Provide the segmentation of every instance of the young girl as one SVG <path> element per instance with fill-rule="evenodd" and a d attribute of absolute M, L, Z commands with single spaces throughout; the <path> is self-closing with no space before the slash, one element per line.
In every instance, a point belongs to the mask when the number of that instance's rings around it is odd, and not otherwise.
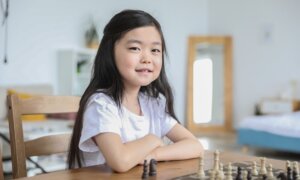
<path fill-rule="evenodd" d="M 125 172 L 145 160 L 154 159 L 158 161 L 173 160 L 178 160 L 199 157 L 203 152 L 203 148 L 197 139 L 187 130 L 177 122 L 173 107 L 173 96 L 166 75 L 164 67 L 164 57 L 166 50 L 164 38 L 161 29 L 160 24 L 152 16 L 145 12 L 137 10 L 125 10 L 115 15 L 105 27 L 103 36 L 95 59 L 94 68 L 92 79 L 82 97 L 74 128 L 71 142 L 68 162 L 69 168 L 95 165 L 107 163 L 112 169 L 118 172 Z M 162 139 L 165 135 L 174 143 L 169 145 L 164 145 Z"/>

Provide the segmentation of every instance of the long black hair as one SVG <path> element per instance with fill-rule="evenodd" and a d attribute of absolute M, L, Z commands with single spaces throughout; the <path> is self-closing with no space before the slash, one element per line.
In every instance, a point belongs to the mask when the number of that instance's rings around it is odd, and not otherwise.
<path fill-rule="evenodd" d="M 141 87 L 140 91 L 152 97 L 157 98 L 161 94 L 165 96 L 166 100 L 166 111 L 177 120 L 173 106 L 173 95 L 165 73 L 164 62 L 164 57 L 166 53 L 166 46 L 160 24 L 156 19 L 146 12 L 139 10 L 124 10 L 114 16 L 104 28 L 104 32 L 94 63 L 91 81 L 90 82 L 81 99 L 79 108 L 76 119 L 70 144 L 70 148 L 68 156 L 68 168 L 70 169 L 76 166 L 81 167 L 83 158 L 79 146 L 79 142 L 81 134 L 83 121 L 83 116 L 86 105 L 91 95 L 93 95 L 96 91 L 100 89 L 114 100 L 119 107 L 121 106 L 124 87 L 120 73 L 119 73 L 115 63 L 114 50 L 115 43 L 119 40 L 129 31 L 139 27 L 150 26 L 154 26 L 160 34 L 162 42 L 162 54 L 163 52 L 162 61 L 162 68 L 159 77 L 150 84 L 146 86 Z"/>

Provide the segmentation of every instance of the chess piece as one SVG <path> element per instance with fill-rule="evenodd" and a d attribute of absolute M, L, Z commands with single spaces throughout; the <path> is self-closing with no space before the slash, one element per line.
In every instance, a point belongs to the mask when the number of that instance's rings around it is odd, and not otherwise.
<path fill-rule="evenodd" d="M 292 175 L 291 174 L 291 165 L 290 161 L 287 160 L 286 163 L 286 171 L 287 171 L 286 175 L 287 179 L 290 179 Z"/>
<path fill-rule="evenodd" d="M 242 171 L 241 167 L 238 166 L 237 169 L 237 174 L 235 180 L 242 180 L 242 175 L 241 172 L 242 174 L 241 170 Z"/>
<path fill-rule="evenodd" d="M 233 180 L 232 175 L 232 166 L 230 162 L 229 161 L 226 175 L 225 180 Z"/>
<path fill-rule="evenodd" d="M 267 175 L 268 179 L 273 179 L 274 178 L 272 166 L 270 163 L 267 168 Z"/>
<path fill-rule="evenodd" d="M 216 179 L 219 180 L 223 180 L 223 178 L 220 171 L 217 171 L 216 174 Z"/>
<path fill-rule="evenodd" d="M 261 166 L 259 174 L 262 175 L 266 175 L 267 173 L 265 162 L 267 160 L 263 157 L 262 159 L 261 157 Z"/>
<path fill-rule="evenodd" d="M 299 165 L 297 161 L 294 161 L 293 164 L 293 168 L 298 171 L 299 171 Z"/>
<path fill-rule="evenodd" d="M 292 170 L 290 166 L 287 166 L 287 180 L 292 180 Z"/>
<path fill-rule="evenodd" d="M 294 161 L 293 164 L 293 171 L 292 172 L 293 180 L 297 180 L 300 179 L 299 172 L 298 162 L 296 161 Z"/>
<path fill-rule="evenodd" d="M 222 163 L 219 163 L 219 169 L 218 173 L 221 179 L 224 179 L 225 175 L 224 176 L 223 165 Z"/>
<path fill-rule="evenodd" d="M 203 164 L 203 159 L 201 156 L 199 159 L 199 164 L 197 176 L 199 179 L 205 179 L 205 174 Z"/>
<path fill-rule="evenodd" d="M 218 170 L 219 172 L 219 152 L 217 149 L 214 153 L 214 166 L 213 171 L 215 171 L 215 174 Z"/>
<path fill-rule="evenodd" d="M 252 173 L 255 177 L 256 176 L 258 175 L 257 166 L 255 161 L 253 161 L 252 168 Z"/>
<path fill-rule="evenodd" d="M 156 171 L 156 165 L 157 163 L 155 159 L 151 159 L 150 162 L 150 167 L 149 176 L 156 176 L 157 172 Z"/>
<path fill-rule="evenodd" d="M 209 171 L 209 179 L 211 180 L 215 180 L 215 178 L 216 174 L 214 170 L 210 170 L 212 171 Z"/>
<path fill-rule="evenodd" d="M 247 176 L 247 180 L 251 180 L 252 178 L 252 171 L 250 170 L 248 170 Z"/>
<path fill-rule="evenodd" d="M 267 180 L 267 175 L 265 174 L 260 175 L 262 176 L 262 180 Z"/>
<path fill-rule="evenodd" d="M 292 173 L 292 178 L 293 180 L 297 180 L 297 176 L 298 176 L 296 172 L 296 171 L 293 170 Z"/>
<path fill-rule="evenodd" d="M 287 178 L 285 174 L 286 173 L 281 172 L 277 177 L 278 179 L 283 180 L 287 180 Z"/>
<path fill-rule="evenodd" d="M 287 160 L 286 163 L 286 169 L 289 169 L 287 168 L 292 166 L 291 165 L 290 161 Z"/>
<path fill-rule="evenodd" d="M 144 179 L 148 178 L 148 167 L 147 160 L 144 160 L 143 169 L 142 179 Z"/>
<path fill-rule="evenodd" d="M 248 174 L 247 170 L 243 170 L 242 173 L 242 180 L 247 180 L 247 174 Z"/>

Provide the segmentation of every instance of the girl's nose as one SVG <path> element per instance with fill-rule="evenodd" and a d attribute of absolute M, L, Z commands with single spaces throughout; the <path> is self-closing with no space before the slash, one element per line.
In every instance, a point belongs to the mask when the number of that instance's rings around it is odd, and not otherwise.
<path fill-rule="evenodd" d="M 151 60 L 148 58 L 143 57 L 142 59 L 142 63 L 147 64 L 151 63 Z"/>
<path fill-rule="evenodd" d="M 151 58 L 149 54 L 145 52 L 144 52 L 141 58 L 142 58 L 141 61 L 142 63 L 147 64 L 151 63 Z"/>

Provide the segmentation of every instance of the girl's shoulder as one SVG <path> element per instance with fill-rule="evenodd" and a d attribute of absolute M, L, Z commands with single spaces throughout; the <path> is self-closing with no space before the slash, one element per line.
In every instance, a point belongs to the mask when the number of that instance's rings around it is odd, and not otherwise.
<path fill-rule="evenodd" d="M 100 105 L 103 106 L 111 105 L 115 106 L 116 104 L 114 100 L 108 95 L 104 92 L 99 90 L 100 91 L 96 91 L 93 95 L 90 96 L 88 103 L 88 105 L 91 104 L 95 103 Z"/>

